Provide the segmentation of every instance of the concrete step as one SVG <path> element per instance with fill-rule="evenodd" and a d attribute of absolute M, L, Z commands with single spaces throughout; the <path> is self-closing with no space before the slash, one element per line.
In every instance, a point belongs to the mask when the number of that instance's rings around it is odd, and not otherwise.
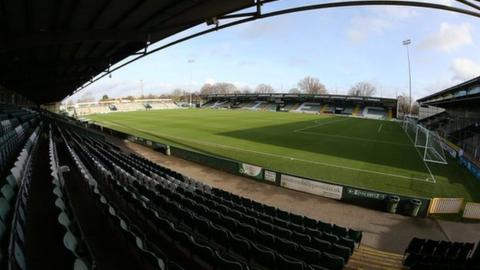
<path fill-rule="evenodd" d="M 370 247 L 365 246 L 361 246 L 355 250 L 344 269 L 351 270 L 402 270 L 407 268 L 403 266 L 402 261 L 403 257 L 401 254 L 397 254 L 378 250 Z"/>

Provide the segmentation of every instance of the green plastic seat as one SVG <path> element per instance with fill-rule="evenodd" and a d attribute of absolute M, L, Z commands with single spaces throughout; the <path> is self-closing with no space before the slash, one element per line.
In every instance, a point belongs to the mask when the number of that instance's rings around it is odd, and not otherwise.
<path fill-rule="evenodd" d="M 55 206 L 61 210 L 64 211 L 66 210 L 66 207 L 64 202 L 63 199 L 59 198 L 58 197 L 55 201 Z"/>
<path fill-rule="evenodd" d="M 16 192 L 13 189 L 9 184 L 4 184 L 0 191 L 4 198 L 9 202 L 13 200 L 16 196 Z"/>
<path fill-rule="evenodd" d="M 59 215 L 58 218 L 58 222 L 63 226 L 68 229 L 70 227 L 71 223 L 70 219 L 66 213 L 62 211 Z"/>
<path fill-rule="evenodd" d="M 6 180 L 8 184 L 12 187 L 16 189 L 18 186 L 17 182 L 14 176 L 10 174 L 10 175 L 7 176 Z"/>
<path fill-rule="evenodd" d="M 9 204 L 6 200 L 5 198 L 0 198 L 0 219 L 4 221 L 10 212 L 11 208 Z"/>
<path fill-rule="evenodd" d="M 54 187 L 53 192 L 57 197 L 62 198 L 63 198 L 63 193 L 61 189 L 57 186 L 55 186 L 55 189 Z"/>
<path fill-rule="evenodd" d="M 89 267 L 87 265 L 82 259 L 78 258 L 77 258 L 74 263 L 74 265 L 73 269 L 76 270 L 89 270 Z"/>
<path fill-rule="evenodd" d="M 26 262 L 24 254 L 17 241 L 15 241 L 14 248 L 14 255 L 16 263 L 19 269 L 24 270 L 26 270 Z"/>
<path fill-rule="evenodd" d="M 78 247 L 78 241 L 76 237 L 69 231 L 67 231 L 64 236 L 63 240 L 64 244 L 64 246 L 72 252 L 72 253 L 76 255 L 77 245 Z"/>

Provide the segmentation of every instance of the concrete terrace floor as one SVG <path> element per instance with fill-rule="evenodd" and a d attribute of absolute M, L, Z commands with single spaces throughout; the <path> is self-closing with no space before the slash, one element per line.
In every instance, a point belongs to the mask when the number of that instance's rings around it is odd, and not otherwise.
<path fill-rule="evenodd" d="M 404 250 L 413 237 L 427 238 L 437 240 L 442 240 L 466 242 L 478 242 L 480 238 L 480 223 L 466 223 L 446 221 L 429 218 L 416 218 L 382 212 L 344 203 L 336 200 L 325 198 L 259 182 L 248 178 L 234 175 L 179 158 L 164 155 L 149 148 L 125 140 L 109 137 L 109 140 L 113 141 L 124 150 L 128 152 L 133 152 L 171 169 L 209 185 L 270 205 L 292 212 L 320 220 L 363 231 L 364 233 L 362 244 L 379 250 L 403 254 Z"/>

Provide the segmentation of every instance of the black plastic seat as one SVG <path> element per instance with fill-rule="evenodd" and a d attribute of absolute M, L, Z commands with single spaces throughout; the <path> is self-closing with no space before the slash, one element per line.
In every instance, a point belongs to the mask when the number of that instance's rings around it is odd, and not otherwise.
<path fill-rule="evenodd" d="M 269 215 L 273 217 L 277 216 L 276 215 L 276 208 L 271 206 L 264 205 L 263 209 L 265 214 Z"/>
<path fill-rule="evenodd" d="M 339 226 L 335 224 L 333 224 L 332 229 L 332 233 L 340 238 L 341 237 L 348 237 L 348 230 L 346 228 Z"/>
<path fill-rule="evenodd" d="M 360 243 L 362 239 L 363 235 L 362 231 L 355 230 L 350 228 L 348 231 L 349 238 L 353 240 L 357 243 Z"/>
<path fill-rule="evenodd" d="M 258 218 L 257 216 L 258 220 L 259 220 L 269 223 L 273 224 L 273 217 L 269 215 L 265 214 L 259 213 Z"/>
<path fill-rule="evenodd" d="M 256 229 L 256 238 L 255 240 L 260 244 L 266 247 L 273 248 L 275 247 L 275 237 L 274 235 L 264 231 Z"/>
<path fill-rule="evenodd" d="M 339 240 L 338 236 L 325 232 L 324 232 L 321 237 L 321 239 L 322 239 L 329 242 L 334 243 L 338 242 Z"/>
<path fill-rule="evenodd" d="M 351 252 L 350 248 L 334 243 L 332 246 L 331 250 L 330 252 L 335 255 L 339 256 L 343 258 L 344 262 L 348 262 L 349 257 L 351 256 Z"/>
<path fill-rule="evenodd" d="M 274 224 L 283 228 L 288 228 L 289 222 L 286 221 L 278 218 L 273 218 L 273 224 Z"/>
<path fill-rule="evenodd" d="M 306 227 L 313 228 L 311 229 L 316 229 L 318 228 L 317 223 L 317 221 L 308 217 L 304 216 L 303 219 L 303 225 Z"/>
<path fill-rule="evenodd" d="M 193 256 L 193 260 L 197 263 L 208 269 L 213 269 L 217 259 L 213 250 L 209 245 L 203 242 L 197 240 L 197 241 L 193 240 L 195 241 L 192 241 L 193 250 L 192 250 L 194 254 Z"/>
<path fill-rule="evenodd" d="M 340 257 L 326 252 L 322 254 L 322 258 L 320 260 L 319 265 L 322 267 L 324 267 L 331 270 L 339 270 L 343 269 L 345 263 L 343 259 L 343 258 Z"/>
<path fill-rule="evenodd" d="M 223 246 L 229 242 L 229 235 L 227 231 L 225 229 L 215 225 L 212 225 L 211 228 L 211 239 L 219 246 L 223 248 L 225 248 L 225 246 Z"/>
<path fill-rule="evenodd" d="M 257 227 L 262 230 L 267 232 L 272 233 L 273 231 L 274 225 L 273 225 L 270 223 L 259 220 L 257 222 Z"/>
<path fill-rule="evenodd" d="M 275 269 L 275 255 L 273 251 L 265 247 L 256 244 L 252 244 L 252 256 L 255 262 L 260 265 L 268 269 Z"/>
<path fill-rule="evenodd" d="M 230 234 L 230 236 L 229 249 L 234 251 L 237 254 L 243 257 L 248 259 L 250 255 L 251 246 L 249 241 L 247 239 L 235 234 Z"/>
<path fill-rule="evenodd" d="M 438 246 L 439 242 L 440 241 L 430 240 L 431 239 L 427 240 L 423 246 L 422 251 L 421 249 L 421 254 L 425 256 L 432 256 L 434 252 L 436 247 Z"/>
<path fill-rule="evenodd" d="M 276 217 L 289 222 L 290 220 L 290 213 L 283 210 L 277 208 L 276 211 Z"/>
<path fill-rule="evenodd" d="M 414 237 L 410 242 L 404 253 L 405 254 L 412 253 L 419 254 L 426 240 Z"/>
<path fill-rule="evenodd" d="M 349 248 L 351 253 L 353 253 L 355 246 L 355 241 L 351 239 L 343 237 L 340 237 L 337 243 L 341 245 Z"/>
<path fill-rule="evenodd" d="M 293 241 L 296 243 L 307 246 L 309 246 L 311 241 L 311 237 L 309 235 L 300 233 L 295 231 L 294 230 L 291 239 Z"/>
<path fill-rule="evenodd" d="M 274 233 L 276 236 L 284 238 L 289 239 L 292 237 L 292 232 L 290 230 L 283 228 L 279 226 L 274 226 Z"/>
<path fill-rule="evenodd" d="M 315 237 L 311 239 L 311 247 L 322 252 L 328 252 L 331 248 L 332 244 L 329 242 Z"/>
<path fill-rule="evenodd" d="M 303 226 L 303 221 L 304 217 L 303 216 L 291 213 L 290 214 L 290 221 L 291 223 L 295 223 L 295 224 Z"/>
<path fill-rule="evenodd" d="M 255 228 L 251 226 L 240 222 L 238 225 L 237 229 L 240 234 L 248 239 L 255 239 Z"/>
<path fill-rule="evenodd" d="M 300 245 L 298 245 L 298 250 L 297 255 L 298 253 L 298 258 L 309 264 L 318 264 L 319 259 L 321 258 L 322 254 L 321 252 L 317 250 L 306 246 Z"/>
<path fill-rule="evenodd" d="M 231 257 L 227 256 L 222 254 L 217 251 L 216 253 L 217 261 L 217 268 L 215 269 L 242 270 L 244 269 L 241 263 L 232 259 Z"/>
<path fill-rule="evenodd" d="M 285 256 L 280 254 L 276 254 L 276 256 L 277 270 L 303 270 L 304 268 L 304 266 L 302 262 L 297 260 L 290 257 Z"/>
<path fill-rule="evenodd" d="M 283 254 L 296 255 L 297 253 L 298 245 L 291 241 L 290 241 L 280 238 L 277 237 L 275 240 L 276 249 L 279 253 Z"/>
<path fill-rule="evenodd" d="M 321 221 L 318 221 L 317 223 L 317 227 L 320 231 L 328 233 L 331 233 L 333 228 L 332 224 L 328 223 L 325 223 Z"/>

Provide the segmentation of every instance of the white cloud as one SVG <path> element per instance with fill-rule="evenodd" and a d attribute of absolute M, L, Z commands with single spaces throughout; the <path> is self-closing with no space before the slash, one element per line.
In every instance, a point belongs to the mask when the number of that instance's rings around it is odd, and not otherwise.
<path fill-rule="evenodd" d="M 369 36 L 374 35 L 382 35 L 387 28 L 391 27 L 392 24 L 388 20 L 380 18 L 375 18 L 363 16 L 360 16 L 352 18 L 350 27 L 347 31 L 347 35 L 349 39 L 352 43 L 357 44 L 364 42 Z"/>
<path fill-rule="evenodd" d="M 440 28 L 438 32 L 428 37 L 421 43 L 420 47 L 424 49 L 433 49 L 448 52 L 452 51 L 463 46 L 469 45 L 473 44 L 472 31 L 472 27 L 469 23 L 457 24 L 450 24 L 446 22 L 441 22 Z"/>
<path fill-rule="evenodd" d="M 466 58 L 455 58 L 450 66 L 451 71 L 454 73 L 453 78 L 453 80 L 459 81 L 463 81 L 476 77 L 476 76 L 480 76 L 480 64 L 473 61 L 473 60 Z"/>

